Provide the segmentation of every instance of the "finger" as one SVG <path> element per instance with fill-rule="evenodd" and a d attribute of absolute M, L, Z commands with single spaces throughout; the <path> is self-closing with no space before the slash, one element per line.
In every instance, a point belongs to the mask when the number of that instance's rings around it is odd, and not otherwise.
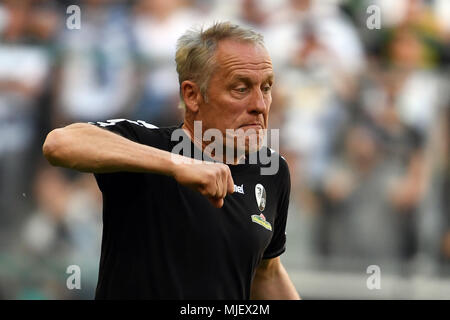
<path fill-rule="evenodd" d="M 223 198 L 209 197 L 208 196 L 208 200 L 212 203 L 213 206 L 217 208 L 221 208 L 222 207 L 224 203 Z"/>
<path fill-rule="evenodd" d="M 230 185 L 229 181 L 231 173 L 230 174 L 230 170 L 228 166 L 224 165 L 223 167 L 222 174 L 222 182 L 223 194 L 223 198 L 225 198 L 228 193 L 232 193 L 230 189 Z M 231 189 L 234 189 L 234 185 L 233 188 Z"/>
<path fill-rule="evenodd" d="M 228 174 L 226 170 L 224 168 L 223 171 L 221 173 L 221 182 L 220 180 L 221 186 L 221 191 L 220 196 L 221 198 L 225 198 L 227 194 L 228 188 L 227 179 L 228 181 Z"/>
<path fill-rule="evenodd" d="M 216 176 L 216 188 L 215 192 L 213 196 L 216 198 L 223 198 L 223 185 L 221 173 Z"/>
<path fill-rule="evenodd" d="M 227 190 L 229 194 L 230 192 L 230 194 L 234 193 L 234 181 L 232 177 L 231 173 L 229 170 L 227 177 Z"/>
<path fill-rule="evenodd" d="M 227 181 L 228 181 L 227 177 L 224 177 L 222 186 L 223 190 L 222 198 L 225 198 L 227 196 L 228 192 L 228 185 Z"/>

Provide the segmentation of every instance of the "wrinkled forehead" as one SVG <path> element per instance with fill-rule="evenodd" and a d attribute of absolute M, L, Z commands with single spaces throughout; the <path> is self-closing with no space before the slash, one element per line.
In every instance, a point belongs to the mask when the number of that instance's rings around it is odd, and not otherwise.
<path fill-rule="evenodd" d="M 246 41 L 239 41 L 226 39 L 219 42 L 216 51 L 215 56 L 218 67 L 224 70 L 239 68 L 243 68 L 251 70 L 255 70 L 272 71 L 272 62 L 269 54 L 267 50 L 263 45 Z"/>

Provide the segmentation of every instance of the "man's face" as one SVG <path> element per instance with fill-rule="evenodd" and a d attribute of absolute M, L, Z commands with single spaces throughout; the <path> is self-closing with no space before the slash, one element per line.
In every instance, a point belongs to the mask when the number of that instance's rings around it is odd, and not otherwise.
<path fill-rule="evenodd" d="M 217 67 L 210 79 L 207 92 L 207 102 L 203 101 L 199 106 L 198 120 L 202 120 L 203 129 L 218 128 L 225 135 L 227 129 L 240 130 L 248 134 L 255 132 L 245 139 L 245 152 L 253 152 L 261 148 L 262 133 L 258 134 L 259 130 L 267 128 L 269 111 L 272 100 L 271 91 L 273 80 L 273 71 L 270 57 L 266 49 L 261 46 L 245 42 L 239 42 L 231 40 L 221 40 L 218 45 L 215 55 Z M 233 137 L 228 136 L 224 141 L 228 147 Z M 258 141 L 257 145 L 251 141 Z"/>

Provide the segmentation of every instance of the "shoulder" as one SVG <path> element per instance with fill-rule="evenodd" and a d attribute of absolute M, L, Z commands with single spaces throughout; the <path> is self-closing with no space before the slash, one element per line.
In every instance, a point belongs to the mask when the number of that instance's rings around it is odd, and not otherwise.
<path fill-rule="evenodd" d="M 164 130 L 166 128 L 160 128 L 157 126 L 146 122 L 142 120 L 131 120 L 122 118 L 120 119 L 111 119 L 103 121 L 97 121 L 89 122 L 89 124 L 95 125 L 102 128 L 108 129 L 112 131 L 122 128 L 127 128 L 133 130 L 139 130 L 143 132 L 151 134 L 152 133 L 157 133 Z"/>
<path fill-rule="evenodd" d="M 262 168 L 264 168 L 264 172 L 268 175 L 273 175 L 283 179 L 289 178 L 290 174 L 288 164 L 285 158 L 278 152 L 268 147 L 265 146 L 260 149 L 259 161 Z"/>
<path fill-rule="evenodd" d="M 142 120 L 116 119 L 112 119 L 104 121 L 89 122 L 89 123 L 119 134 L 133 141 L 151 146 L 162 148 L 166 149 L 169 145 L 172 133 L 178 126 L 160 127 Z"/>

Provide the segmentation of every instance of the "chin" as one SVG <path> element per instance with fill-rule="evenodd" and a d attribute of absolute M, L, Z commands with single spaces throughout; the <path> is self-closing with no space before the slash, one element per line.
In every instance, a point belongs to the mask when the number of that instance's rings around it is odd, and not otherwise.
<path fill-rule="evenodd" d="M 246 153 L 248 154 L 258 152 L 262 147 L 263 145 L 261 140 L 259 143 L 252 143 L 247 145 L 246 148 Z"/>
<path fill-rule="evenodd" d="M 259 151 L 262 147 L 264 142 L 265 132 L 264 130 L 254 131 L 256 130 L 246 130 L 245 132 L 242 130 L 238 130 L 232 135 L 226 137 L 226 146 L 233 146 L 236 155 L 243 154 L 247 155 Z"/>
<path fill-rule="evenodd" d="M 245 138 L 245 146 L 244 150 L 246 155 L 257 152 L 262 148 L 264 140 L 264 135 L 260 134 L 255 134 L 249 136 Z"/>

